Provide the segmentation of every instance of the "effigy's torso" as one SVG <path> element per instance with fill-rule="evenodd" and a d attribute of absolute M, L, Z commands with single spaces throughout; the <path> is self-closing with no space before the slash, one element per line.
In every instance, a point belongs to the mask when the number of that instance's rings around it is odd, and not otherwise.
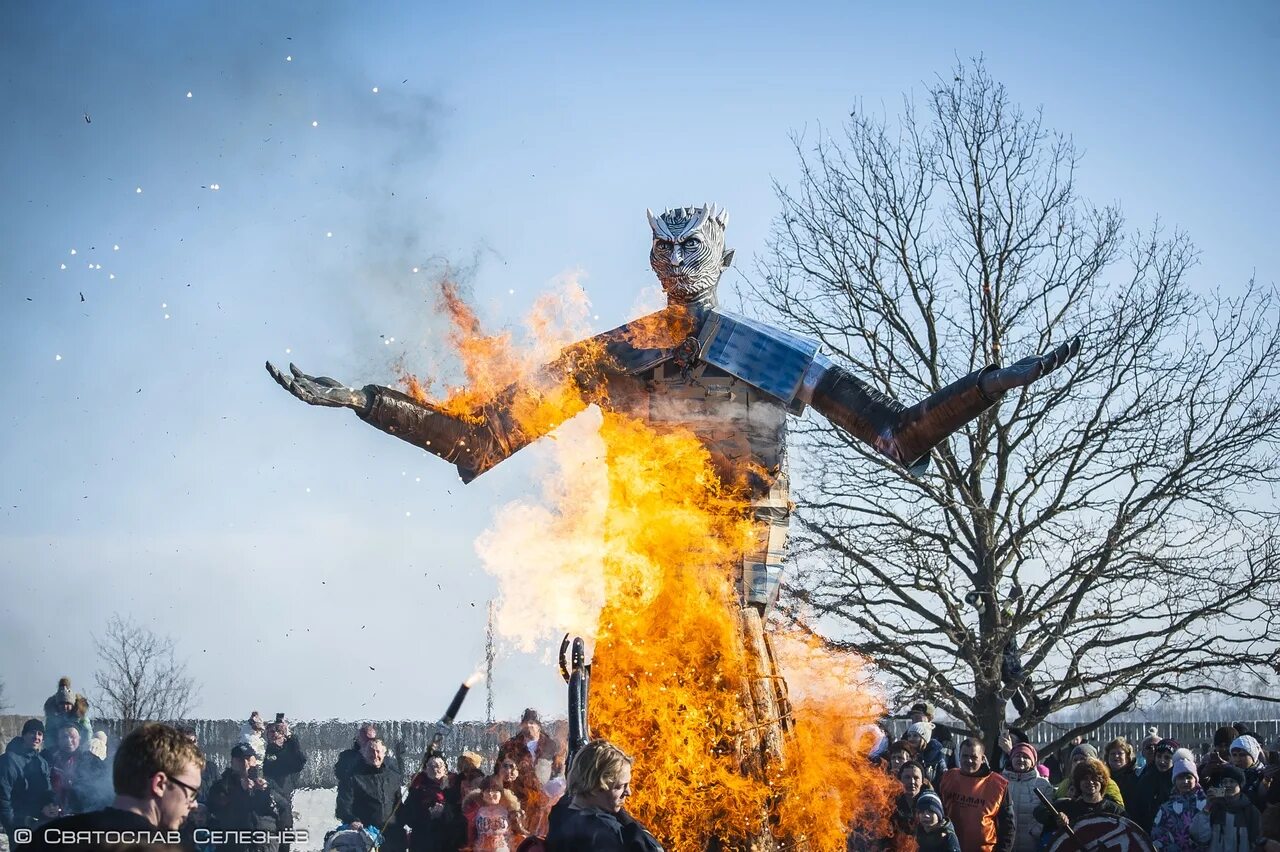
<path fill-rule="evenodd" d="M 785 458 L 788 409 L 777 396 L 702 360 L 664 358 L 655 365 L 632 370 L 609 385 L 609 408 L 639 419 L 660 431 L 680 430 L 693 432 L 707 449 L 723 482 L 746 491 L 756 523 L 755 542 L 745 555 L 735 582 L 742 602 L 768 610 L 777 598 L 791 507 Z"/>

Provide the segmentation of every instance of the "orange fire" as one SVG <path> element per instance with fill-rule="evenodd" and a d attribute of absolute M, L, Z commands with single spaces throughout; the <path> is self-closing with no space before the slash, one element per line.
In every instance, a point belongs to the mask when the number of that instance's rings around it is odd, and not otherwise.
<path fill-rule="evenodd" d="M 627 807 L 672 852 L 700 852 L 717 839 L 724 848 L 751 849 L 751 839 L 768 835 L 813 850 L 843 850 L 852 822 L 872 823 L 887 811 L 893 784 L 864 760 L 871 743 L 860 731 L 882 711 L 858 658 L 834 656 L 807 638 L 775 631 L 770 638 L 779 664 L 792 688 L 786 761 L 753 773 L 743 769 L 742 742 L 751 737 L 745 685 L 757 665 L 743 645 L 734 572 L 754 534 L 748 497 L 718 475 L 707 450 L 694 434 L 684 429 L 660 430 L 624 413 L 608 411 L 569 422 L 554 435 L 554 471 L 544 480 L 542 500 L 505 507 L 476 546 L 488 570 L 499 579 L 498 628 L 521 648 L 531 649 L 569 630 L 595 639 L 590 722 L 593 735 L 608 738 L 635 758 L 633 793 Z M 518 352 L 510 334 L 484 337 L 474 314 L 446 284 L 441 299 L 453 322 L 452 340 L 471 384 L 432 405 L 472 418 L 483 416 L 483 405 L 514 383 L 531 383 L 542 388 L 519 417 L 523 428 L 537 430 L 580 413 L 589 403 L 570 380 L 549 391 L 531 378 L 555 350 L 584 336 L 585 304 L 561 297 L 539 300 L 532 345 Z M 677 330 L 678 318 L 646 332 L 664 340 Z"/>

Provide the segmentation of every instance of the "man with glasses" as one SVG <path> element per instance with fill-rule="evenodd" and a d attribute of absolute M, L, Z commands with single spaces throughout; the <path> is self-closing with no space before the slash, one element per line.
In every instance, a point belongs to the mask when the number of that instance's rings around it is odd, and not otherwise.
<path fill-rule="evenodd" d="M 114 801 L 107 808 L 55 820 L 39 828 L 34 834 L 30 849 L 70 848 L 89 850 L 107 850 L 133 844 L 125 838 L 135 838 L 138 845 L 161 849 L 177 845 L 176 836 L 179 828 L 195 803 L 205 759 L 199 749 L 176 728 L 157 723 L 147 723 L 132 732 L 122 741 L 113 764 Z"/>

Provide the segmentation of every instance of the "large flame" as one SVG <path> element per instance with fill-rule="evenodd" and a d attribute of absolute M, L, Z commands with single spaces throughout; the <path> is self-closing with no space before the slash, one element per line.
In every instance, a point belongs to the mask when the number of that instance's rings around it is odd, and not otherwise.
<path fill-rule="evenodd" d="M 731 580 L 754 533 L 747 494 L 719 476 L 706 447 L 687 429 L 658 429 L 624 413 L 592 409 L 592 415 L 572 420 L 552 435 L 554 470 L 543 480 L 541 498 L 505 506 L 476 548 L 500 586 L 497 628 L 518 646 L 531 650 L 569 630 L 594 639 L 590 724 L 594 735 L 606 737 L 635 758 L 633 793 L 627 807 L 672 852 L 700 852 L 716 841 L 725 848 L 748 848 L 750 839 L 770 835 L 816 850 L 843 850 L 851 823 L 885 814 L 893 785 L 864 761 L 871 744 L 860 731 L 882 711 L 857 658 L 834 656 L 806 637 L 771 632 L 772 651 L 792 687 L 785 762 L 773 762 L 764 772 L 744 770 L 743 745 L 759 735 L 751 721 L 749 681 L 759 666 L 743 643 L 742 612 Z M 509 385 L 527 380 L 557 348 L 585 336 L 586 303 L 574 295 L 543 298 L 535 310 L 530 346 L 517 347 L 511 334 L 485 336 L 474 313 L 445 285 L 441 301 L 453 322 L 452 340 L 470 384 L 433 405 L 472 418 Z M 545 424 L 570 419 L 589 404 L 569 381 L 520 414 L 522 427 L 545 432 Z M 675 325 L 644 331 L 667 339 Z M 412 381 L 411 390 L 427 401 L 425 387 Z"/>

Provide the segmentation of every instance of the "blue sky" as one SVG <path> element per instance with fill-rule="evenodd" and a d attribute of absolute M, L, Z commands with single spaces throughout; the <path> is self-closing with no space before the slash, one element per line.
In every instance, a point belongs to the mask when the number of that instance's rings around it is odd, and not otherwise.
<path fill-rule="evenodd" d="M 1093 202 L 1120 202 L 1133 223 L 1185 228 L 1203 251 L 1194 282 L 1206 291 L 1237 292 L 1252 275 L 1271 284 L 1277 269 L 1280 6 L 1267 3 L 1014 3 L 583 4 L 10 2 L 0 6 L 0 362 L 10 390 L 0 420 L 0 670 L 15 711 L 36 711 L 62 673 L 89 687 L 95 663 L 93 637 L 117 611 L 174 636 L 204 690 L 199 715 L 241 717 L 253 708 L 305 718 L 432 718 L 482 656 L 485 601 L 496 591 L 471 548 L 499 506 L 533 491 L 539 453 L 524 453 L 463 489 L 449 468 L 339 412 L 308 409 L 285 396 L 261 370 L 266 358 L 359 383 L 390 383 L 395 358 L 423 365 L 441 338 L 422 268 L 444 261 L 466 269 L 471 297 L 495 326 L 513 322 L 557 276 L 579 269 L 603 329 L 626 320 L 639 292 L 652 284 L 644 209 L 714 200 L 731 211 L 729 240 L 747 274 L 778 208 L 770 183 L 795 179 L 790 134 L 838 127 L 854 102 L 891 114 L 959 59 L 983 55 L 992 74 L 1086 151 L 1078 186 Z M 528 704 L 559 710 L 563 686 L 539 655 L 506 654 L 496 670 L 496 712 L 510 717 Z"/>

